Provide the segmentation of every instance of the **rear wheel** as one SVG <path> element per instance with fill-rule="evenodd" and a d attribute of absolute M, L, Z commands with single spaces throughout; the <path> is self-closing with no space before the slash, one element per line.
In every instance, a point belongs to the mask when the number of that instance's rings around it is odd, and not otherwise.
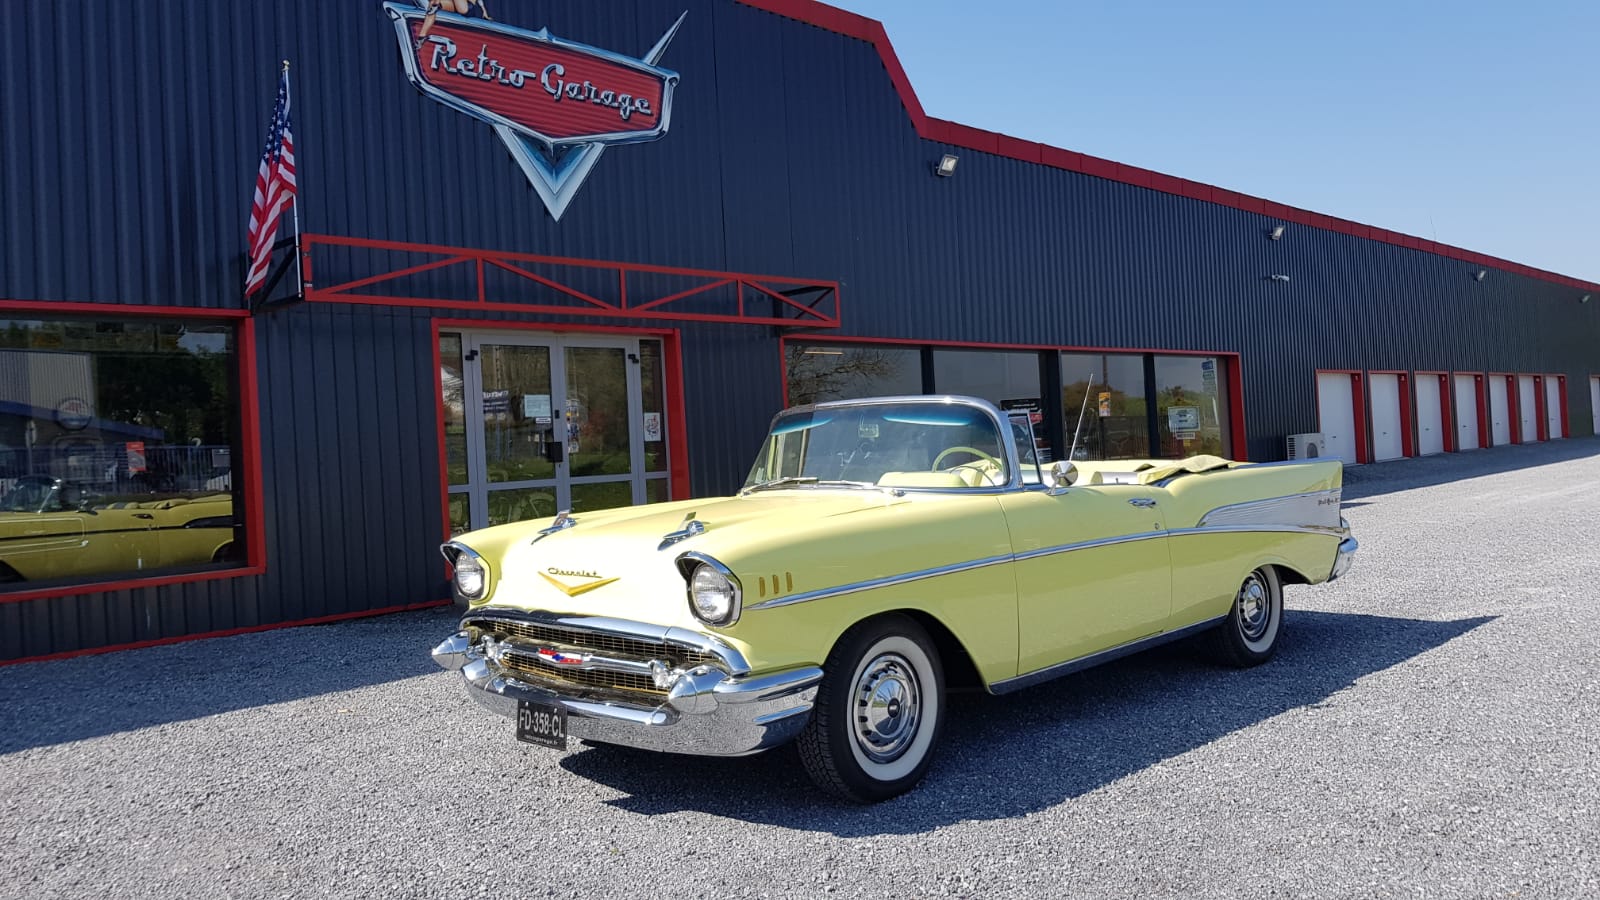
<path fill-rule="evenodd" d="M 1216 654 L 1222 662 L 1239 667 L 1259 665 L 1270 659 L 1276 650 L 1281 629 L 1283 607 L 1281 582 L 1273 566 L 1264 566 L 1249 573 L 1240 585 L 1227 617 L 1213 633 L 1213 646 Z"/>
<path fill-rule="evenodd" d="M 917 622 L 899 615 L 870 620 L 853 627 L 842 636 L 828 657 L 811 720 L 797 742 L 806 771 L 820 788 L 841 797 L 863 803 L 882 801 L 912 789 L 929 770 L 943 720 L 944 676 L 934 642 Z"/>

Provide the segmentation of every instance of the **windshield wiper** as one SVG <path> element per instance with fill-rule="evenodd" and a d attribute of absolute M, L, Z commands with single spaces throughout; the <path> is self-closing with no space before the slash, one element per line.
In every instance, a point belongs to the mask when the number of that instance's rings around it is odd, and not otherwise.
<path fill-rule="evenodd" d="M 816 484 L 819 480 L 818 476 L 785 476 L 745 487 L 740 493 L 744 493 L 796 484 Z"/>
<path fill-rule="evenodd" d="M 756 491 L 799 484 L 873 490 L 880 489 L 875 483 L 861 481 L 839 480 L 827 480 L 821 479 L 817 476 L 786 476 L 780 478 L 748 486 L 742 489 L 741 494 L 745 494 Z"/>

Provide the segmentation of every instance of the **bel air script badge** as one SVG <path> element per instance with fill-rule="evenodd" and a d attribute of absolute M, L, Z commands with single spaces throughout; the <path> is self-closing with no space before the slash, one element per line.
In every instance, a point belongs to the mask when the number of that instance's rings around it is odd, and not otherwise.
<path fill-rule="evenodd" d="M 644 57 L 636 58 L 555 37 L 546 29 L 531 31 L 428 7 L 426 0 L 409 3 L 396 1 L 383 4 L 393 22 L 408 79 L 428 97 L 493 126 L 552 215 L 557 221 L 609 145 L 652 141 L 664 136 L 670 123 L 672 95 L 680 75 L 657 64 L 688 13 L 683 13 Z"/>

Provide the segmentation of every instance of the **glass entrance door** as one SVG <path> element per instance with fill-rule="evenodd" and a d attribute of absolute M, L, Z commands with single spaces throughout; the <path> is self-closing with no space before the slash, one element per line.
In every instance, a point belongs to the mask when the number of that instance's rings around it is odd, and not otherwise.
<path fill-rule="evenodd" d="M 445 399 L 446 465 L 452 535 L 483 527 L 554 515 L 564 509 L 577 513 L 666 499 L 668 492 L 660 343 L 654 339 L 485 333 L 441 333 L 441 382 Z"/>

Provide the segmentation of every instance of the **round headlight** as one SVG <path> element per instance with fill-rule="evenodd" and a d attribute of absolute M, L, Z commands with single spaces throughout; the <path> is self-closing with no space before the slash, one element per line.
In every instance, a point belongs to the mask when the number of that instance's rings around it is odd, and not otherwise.
<path fill-rule="evenodd" d="M 477 555 L 463 550 L 455 559 L 453 581 L 456 592 L 465 599 L 474 600 L 482 597 L 486 588 L 487 573 L 482 561 Z"/>
<path fill-rule="evenodd" d="M 689 584 L 692 610 L 698 618 L 710 624 L 728 624 L 737 616 L 739 597 L 738 588 L 727 575 L 710 565 L 702 562 L 693 571 Z"/>

